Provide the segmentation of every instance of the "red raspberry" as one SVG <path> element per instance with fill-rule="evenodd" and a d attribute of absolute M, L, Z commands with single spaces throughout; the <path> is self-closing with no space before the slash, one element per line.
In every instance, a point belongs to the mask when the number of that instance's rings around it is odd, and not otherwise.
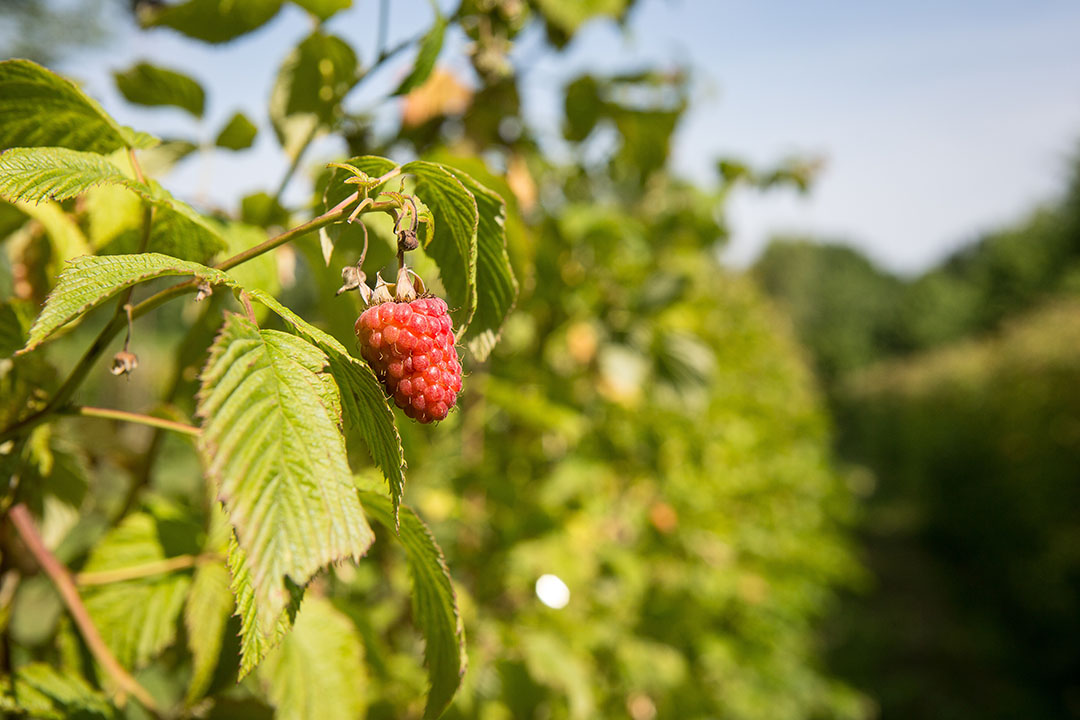
<path fill-rule="evenodd" d="M 451 320 L 444 301 L 436 297 L 424 297 L 408 302 L 387 302 L 370 307 L 362 313 L 354 327 L 361 344 L 361 354 L 369 363 L 397 405 L 410 417 L 422 423 L 444 419 L 454 405 L 461 388 L 462 368 L 457 354 Z"/>

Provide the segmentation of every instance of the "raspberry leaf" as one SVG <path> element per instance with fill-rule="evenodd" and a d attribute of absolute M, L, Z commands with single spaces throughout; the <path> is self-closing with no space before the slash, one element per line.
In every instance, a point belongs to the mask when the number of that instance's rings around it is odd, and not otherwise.
<path fill-rule="evenodd" d="M 341 391 L 341 402 L 344 419 L 349 426 L 355 427 L 367 445 L 373 460 L 386 479 L 394 504 L 395 518 L 405 482 L 404 469 L 405 465 L 401 439 L 381 385 L 368 365 L 351 356 L 335 338 L 311 325 L 266 293 L 254 290 L 250 292 L 252 298 L 270 309 L 326 354 L 330 370 Z"/>
<path fill-rule="evenodd" d="M 201 550 L 197 541 L 201 527 L 173 510 L 158 517 L 147 513 L 131 514 L 95 547 L 80 575 L 80 583 L 90 586 L 84 596 L 86 607 L 106 643 L 125 667 L 141 667 L 173 643 L 177 634 L 179 617 L 191 582 L 190 570 L 146 574 L 154 566 L 167 567 L 167 560 L 185 555 L 193 556 Z"/>
<path fill-rule="evenodd" d="M 293 629 L 259 668 L 258 676 L 276 710 L 275 717 L 299 720 L 324 720 L 328 718 L 355 718 L 363 715 L 365 690 L 365 669 L 363 661 L 363 646 L 359 633 L 349 618 L 338 610 L 325 598 L 310 594 L 304 601 Z"/>
<path fill-rule="evenodd" d="M 95 101 L 84 93 L 73 83 L 28 60 L 16 59 L 0 62 L 0 149 L 22 146 L 55 146 L 96 153 L 107 153 L 122 148 L 150 147 L 158 142 L 149 136 L 121 126 Z"/>
<path fill-rule="evenodd" d="M 509 260 L 505 230 L 506 210 L 505 202 L 499 195 L 460 170 L 445 166 L 455 176 L 474 197 L 477 204 L 479 220 L 478 225 L 476 255 L 476 277 L 477 297 L 476 312 L 469 329 L 468 348 L 479 362 L 485 360 L 497 342 L 503 321 L 513 307 L 517 297 L 518 285 Z"/>
<path fill-rule="evenodd" d="M 451 171 L 442 165 L 425 161 L 414 161 L 402 166 L 402 171 L 416 176 L 416 192 L 435 216 L 434 237 L 425 250 L 439 266 L 443 284 L 447 291 L 450 306 L 459 308 L 455 321 L 460 333 L 464 332 L 475 313 L 477 300 L 477 234 L 479 215 L 476 198 Z"/>
<path fill-rule="evenodd" d="M 249 148 L 253 143 L 258 131 L 257 127 L 242 112 L 236 112 L 217 135 L 215 142 L 216 146 L 236 151 Z"/>
<path fill-rule="evenodd" d="M 424 713 L 424 718 L 437 718 L 443 713 L 459 687 L 467 665 L 464 632 L 451 579 L 442 551 L 431 532 L 413 510 L 404 506 L 400 513 L 400 528 L 396 535 L 406 552 L 413 583 L 413 607 L 414 617 L 425 638 L 425 656 L 431 685 Z M 378 522 L 392 531 L 395 527 L 394 508 L 385 497 L 370 491 L 361 491 L 361 498 L 369 514 Z"/>
<path fill-rule="evenodd" d="M 148 9 L 139 15 L 143 27 L 167 26 L 189 37 L 211 43 L 223 43 L 257 29 L 273 18 L 279 11 L 284 0 L 245 0 L 241 3 L 234 0 L 189 0 L 180 3 Z"/>
<path fill-rule="evenodd" d="M 130 103 L 146 106 L 174 106 L 185 110 L 197 118 L 201 118 L 205 107 L 205 92 L 199 83 L 188 75 L 169 69 L 142 62 L 135 65 L 123 72 L 114 72 L 114 78 L 117 88 Z"/>
<path fill-rule="evenodd" d="M 11 202 L 24 201 L 39 203 L 44 199 L 65 200 L 82 194 L 99 185 L 119 185 L 133 189 L 140 184 L 124 175 L 120 168 L 102 155 L 59 147 L 21 147 L 10 149 L 0 154 L 0 196 Z"/>
<path fill-rule="evenodd" d="M 270 636 L 291 599 L 285 580 L 302 587 L 325 565 L 349 558 L 359 559 L 374 540 L 353 485 L 343 437 L 338 426 L 341 415 L 340 392 L 328 369 L 327 355 L 306 340 L 279 331 L 261 330 L 245 317 L 230 314 L 213 346 L 202 374 L 197 413 L 204 421 L 198 446 L 209 477 L 213 480 L 245 557 L 251 583 L 255 631 Z"/>
<path fill-rule="evenodd" d="M 93 688 L 81 677 L 69 671 L 63 672 L 45 663 L 31 663 L 19 667 L 12 678 L 5 678 L 5 682 L 0 683 L 0 710 L 13 716 L 24 716 L 54 720 L 75 717 L 85 720 L 111 719 L 117 717 L 117 713 L 101 692 Z"/>
<path fill-rule="evenodd" d="M 102 303 L 121 290 L 147 280 L 165 276 L 192 275 L 213 284 L 232 284 L 231 278 L 225 273 L 202 265 L 155 253 L 134 254 L 136 255 L 90 256 L 77 257 L 70 261 L 59 277 L 56 285 L 46 300 L 45 306 L 31 328 L 25 350 L 32 350 L 60 327 Z"/>
<path fill-rule="evenodd" d="M 425 82 L 430 75 L 443 45 L 444 36 L 448 21 L 440 13 L 436 18 L 435 22 L 422 39 L 419 48 L 412 70 L 405 78 L 392 95 L 404 95 Z"/>

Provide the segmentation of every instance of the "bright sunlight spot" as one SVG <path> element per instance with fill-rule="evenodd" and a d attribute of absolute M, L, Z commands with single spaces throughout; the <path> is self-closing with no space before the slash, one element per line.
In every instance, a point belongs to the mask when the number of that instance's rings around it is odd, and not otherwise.
<path fill-rule="evenodd" d="M 536 593 L 541 602 L 554 609 L 562 609 L 568 604 L 570 597 L 570 591 L 567 585 L 558 577 L 552 574 L 544 574 L 537 580 L 535 585 Z"/>

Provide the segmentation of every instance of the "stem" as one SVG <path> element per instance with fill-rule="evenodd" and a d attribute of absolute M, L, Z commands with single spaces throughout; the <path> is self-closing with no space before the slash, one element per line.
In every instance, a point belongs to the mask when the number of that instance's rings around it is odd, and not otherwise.
<path fill-rule="evenodd" d="M 130 567 L 93 572 L 86 572 L 78 573 L 74 579 L 78 586 L 92 586 L 108 584 L 158 575 L 194 567 L 200 563 L 215 559 L 216 555 L 208 554 L 206 555 L 181 555 Z"/>
<path fill-rule="evenodd" d="M 199 428 L 183 423 L 147 415 L 120 410 L 85 406 L 80 406 L 73 409 L 74 413 L 83 416 L 124 421 L 172 431 L 198 437 L 201 433 Z"/>
<path fill-rule="evenodd" d="M 294 175 L 300 164 L 302 157 L 314 139 L 320 127 L 316 124 L 312 128 L 292 159 L 289 166 L 281 180 L 273 197 L 275 203 L 279 201 L 293 175 Z"/>
<path fill-rule="evenodd" d="M 155 700 L 142 685 L 122 667 L 103 640 L 81 599 L 69 572 L 46 547 L 25 504 L 20 503 L 9 510 L 9 518 L 28 549 L 55 586 L 93 656 L 112 678 L 120 690 L 133 696 L 155 717 L 161 717 L 161 712 Z"/>

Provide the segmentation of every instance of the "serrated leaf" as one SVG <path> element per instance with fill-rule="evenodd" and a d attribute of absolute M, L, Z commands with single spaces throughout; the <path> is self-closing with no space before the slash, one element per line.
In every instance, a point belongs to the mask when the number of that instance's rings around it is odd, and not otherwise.
<path fill-rule="evenodd" d="M 339 11 L 347 9 L 352 6 L 352 0 L 293 0 L 293 2 L 311 13 L 320 20 L 324 22 Z"/>
<path fill-rule="evenodd" d="M 283 0 L 188 0 L 182 3 L 147 10 L 140 14 L 140 22 L 145 27 L 165 26 L 173 29 L 189 37 L 210 43 L 223 43 L 257 29 L 273 18 L 279 11 Z"/>
<path fill-rule="evenodd" d="M 56 146 L 89 152 L 106 153 L 125 147 L 142 147 L 149 139 L 120 126 L 92 99 L 71 82 L 28 60 L 17 59 L 0 62 L 0 148 L 40 146 Z"/>
<path fill-rule="evenodd" d="M 436 17 L 435 22 L 421 40 L 416 58 L 412 69 L 392 95 L 404 95 L 425 82 L 430 75 L 443 45 L 444 37 L 447 24 L 447 19 L 440 14 Z"/>
<path fill-rule="evenodd" d="M 257 128 L 242 112 L 236 112 L 222 129 L 215 140 L 216 146 L 236 151 L 250 148 L 257 134 Z"/>
<path fill-rule="evenodd" d="M 70 261 L 58 278 L 56 285 L 46 300 L 45 306 L 31 328 L 26 350 L 34 349 L 55 330 L 100 304 L 122 290 L 149 279 L 166 276 L 192 275 L 213 284 L 231 284 L 231 278 L 223 272 L 195 263 L 156 253 L 145 253 L 135 255 L 89 256 L 77 257 Z"/>
<path fill-rule="evenodd" d="M 133 187 L 139 184 L 124 175 L 123 171 L 102 155 L 59 147 L 19 147 L 0 152 L 0 196 L 9 201 L 24 201 L 37 203 L 49 198 L 62 201 L 82 194 L 95 187 L 107 184 Z"/>
<path fill-rule="evenodd" d="M 246 560 L 253 594 L 255 629 L 263 635 L 270 635 L 290 601 L 286 580 L 303 587 L 325 565 L 348 558 L 359 559 L 374 540 L 351 480 L 343 437 L 338 427 L 341 415 L 339 389 L 327 369 L 328 359 L 320 349 L 300 338 L 273 330 L 261 330 L 248 319 L 230 314 L 213 346 L 201 377 L 197 413 L 204 421 L 198 447 L 209 476 L 213 479 Z"/>
<path fill-rule="evenodd" d="M 431 685 L 424 713 L 424 718 L 437 718 L 444 712 L 459 687 L 467 665 L 464 632 L 450 575 L 442 552 L 430 531 L 420 518 L 408 506 L 402 506 L 400 514 L 400 529 L 396 534 L 406 552 L 413 581 L 413 615 L 425 638 L 425 657 Z M 371 491 L 361 491 L 361 498 L 370 516 L 390 530 L 395 531 L 394 507 L 388 499 Z"/>
<path fill-rule="evenodd" d="M 476 282 L 477 268 L 477 233 L 479 221 L 477 202 L 473 195 L 454 174 L 442 165 L 424 161 L 414 161 L 402 166 L 402 172 L 413 174 L 417 178 L 416 191 L 433 213 L 436 221 L 432 241 L 425 251 L 438 263 L 443 284 L 447 291 L 450 306 L 460 308 L 455 314 L 459 334 L 466 330 L 476 310 L 477 296 Z"/>
<path fill-rule="evenodd" d="M 133 579 L 92 586 L 84 592 L 84 601 L 90 615 L 106 643 L 124 667 L 141 667 L 169 646 L 176 638 L 179 618 L 191 581 L 189 572 L 163 572 Z M 158 565 L 168 558 L 199 553 L 199 526 L 183 516 L 173 512 L 160 517 L 141 512 L 130 515 L 96 545 L 83 569 L 83 575 L 113 573 L 119 578 L 126 572 Z"/>
<path fill-rule="evenodd" d="M 343 415 L 347 425 L 355 427 L 367 445 L 375 463 L 387 481 L 394 505 L 395 515 L 402 496 L 405 481 L 404 470 L 405 464 L 400 435 L 394 423 L 393 414 L 388 405 L 383 388 L 367 364 L 351 356 L 335 338 L 309 324 L 271 296 L 252 290 L 251 297 L 258 302 L 267 306 L 295 329 L 299 333 L 315 344 L 326 354 L 330 370 L 340 390 Z"/>
<path fill-rule="evenodd" d="M 124 72 L 114 72 L 114 79 L 118 89 L 129 102 L 145 106 L 175 106 L 187 111 L 197 118 L 201 118 L 205 107 L 205 92 L 199 83 L 188 75 L 141 61 Z"/>
<path fill-rule="evenodd" d="M 292 627 L 305 590 L 286 579 L 286 587 L 289 593 L 289 601 L 286 607 L 268 628 L 261 627 L 259 621 L 259 609 L 255 600 L 255 589 L 246 555 L 236 542 L 235 536 L 230 536 L 227 554 L 227 564 L 231 578 L 230 586 L 235 600 L 236 614 L 241 618 L 240 645 L 241 662 L 238 679 L 242 679 L 262 661 L 270 651 L 278 645 Z"/>
<path fill-rule="evenodd" d="M 105 185 L 121 187 L 133 192 L 157 208 L 150 240 L 150 248 L 184 258 L 203 260 L 224 248 L 225 244 L 217 228 L 187 204 L 175 198 L 155 181 L 144 184 L 127 177 L 119 167 L 100 155 L 61 148 L 14 148 L 0 154 L 0 194 L 14 202 L 22 201 L 40 203 L 50 197 L 61 201 Z M 61 261 L 89 252 L 85 241 L 79 242 L 69 230 L 58 236 L 73 247 L 63 247 L 57 256 Z M 33 214 L 33 210 L 23 208 L 24 212 Z"/>
<path fill-rule="evenodd" d="M 477 238 L 476 276 L 477 298 L 476 313 L 469 328 L 468 347 L 479 362 L 485 360 L 497 341 L 504 320 L 513 307 L 517 297 L 518 285 L 512 269 L 507 251 L 505 224 L 506 218 L 506 205 L 498 194 L 482 185 L 464 172 L 447 167 L 475 197 L 479 217 Z"/>
<path fill-rule="evenodd" d="M 116 717 L 116 711 L 107 701 L 103 694 L 90 686 L 82 677 L 61 671 L 43 663 L 32 663 L 21 667 L 15 672 L 14 683 L 8 677 L 0 681 L 0 710 L 15 716 L 26 716 L 43 720 L 67 720 L 71 718 L 90 720 L 97 718 L 108 719 Z"/>
<path fill-rule="evenodd" d="M 355 718 L 363 715 L 365 691 L 364 685 L 363 643 L 351 620 L 333 607 L 327 599 L 312 595 L 305 599 L 296 620 L 295 626 L 278 648 L 271 653 L 259 669 L 258 676 L 276 710 L 275 717 L 284 720 L 323 720 L 330 717 Z"/>

